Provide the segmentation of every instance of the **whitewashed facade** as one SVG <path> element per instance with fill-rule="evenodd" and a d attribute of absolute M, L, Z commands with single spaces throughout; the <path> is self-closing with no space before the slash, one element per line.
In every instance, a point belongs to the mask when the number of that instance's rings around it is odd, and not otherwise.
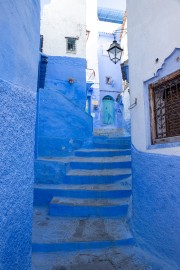
<path fill-rule="evenodd" d="M 44 38 L 43 53 L 53 56 L 62 56 L 73 57 L 86 58 L 86 0 L 75 0 L 77 1 L 69 0 L 53 0 L 49 1 L 41 0 L 41 34 Z M 66 37 L 71 37 L 76 39 L 76 53 L 71 53 L 67 52 L 66 45 Z"/>

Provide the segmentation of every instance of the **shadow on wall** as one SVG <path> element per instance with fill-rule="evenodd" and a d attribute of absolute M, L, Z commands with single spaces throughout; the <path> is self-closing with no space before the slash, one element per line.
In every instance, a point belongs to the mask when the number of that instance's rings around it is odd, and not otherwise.
<path fill-rule="evenodd" d="M 180 232 L 180 213 L 180 198 L 179 194 L 180 186 L 179 178 L 180 172 L 180 157 L 170 156 L 166 156 L 158 154 L 149 154 L 137 151 L 133 146 L 132 151 L 132 160 L 133 182 L 133 230 L 137 243 L 146 248 L 150 253 L 154 253 L 159 255 L 167 262 L 172 260 L 171 264 L 173 267 L 173 261 L 179 266 L 174 269 L 179 269 L 180 265 L 180 256 L 179 258 L 180 250 L 179 240 Z"/>

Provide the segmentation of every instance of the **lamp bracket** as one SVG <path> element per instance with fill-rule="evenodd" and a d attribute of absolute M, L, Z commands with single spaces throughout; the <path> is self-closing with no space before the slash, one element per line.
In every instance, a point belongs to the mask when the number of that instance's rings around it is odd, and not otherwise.
<path fill-rule="evenodd" d="M 137 98 L 135 98 L 135 102 L 134 103 L 130 105 L 128 109 L 130 110 L 134 108 L 137 104 Z"/>

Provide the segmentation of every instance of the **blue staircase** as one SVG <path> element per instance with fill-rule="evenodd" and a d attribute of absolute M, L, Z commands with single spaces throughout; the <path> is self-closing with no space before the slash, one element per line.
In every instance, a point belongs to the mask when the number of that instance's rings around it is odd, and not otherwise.
<path fill-rule="evenodd" d="M 126 136 L 122 137 L 94 136 L 93 143 L 86 148 L 83 148 L 76 151 L 74 156 L 69 158 L 65 163 L 66 171 L 60 182 L 51 184 L 36 184 L 34 190 L 34 207 L 33 230 L 33 253 L 43 252 L 46 253 L 52 252 L 71 251 L 78 251 L 86 249 L 97 249 L 115 247 L 133 244 L 134 242 L 128 227 L 128 218 L 127 218 L 131 193 L 131 138 Z M 55 162 L 63 162 L 59 157 Z M 54 162 L 52 157 L 48 162 Z"/>

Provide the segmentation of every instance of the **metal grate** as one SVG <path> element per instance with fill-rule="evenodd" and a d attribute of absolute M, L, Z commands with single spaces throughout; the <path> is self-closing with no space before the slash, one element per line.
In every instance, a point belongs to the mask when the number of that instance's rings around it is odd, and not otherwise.
<path fill-rule="evenodd" d="M 70 53 L 76 53 L 76 42 L 77 38 L 66 38 L 66 51 Z"/>
<path fill-rule="evenodd" d="M 169 76 L 156 83 L 151 85 L 150 90 L 151 115 L 152 137 L 152 142 L 155 143 L 161 142 L 160 143 L 168 141 L 163 139 L 170 138 L 180 136 L 180 70 L 174 74 L 176 76 Z"/>

